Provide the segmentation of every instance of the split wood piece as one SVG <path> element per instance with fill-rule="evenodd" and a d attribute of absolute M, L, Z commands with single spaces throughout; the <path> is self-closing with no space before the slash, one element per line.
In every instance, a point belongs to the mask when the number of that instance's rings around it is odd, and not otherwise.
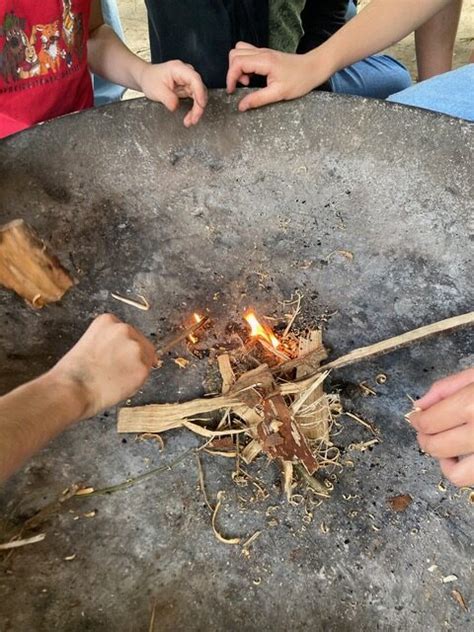
<path fill-rule="evenodd" d="M 324 391 L 323 384 L 320 384 L 307 400 L 305 404 L 310 405 L 319 402 L 319 406 L 312 414 L 305 417 L 296 417 L 302 432 L 308 438 L 329 441 L 329 426 L 330 416 L 329 403 Z M 316 357 L 321 358 L 323 360 L 327 358 L 327 353 L 323 345 L 322 338 L 322 331 L 318 329 L 309 332 L 308 336 L 299 338 L 299 353 L 300 357 L 306 357 L 311 353 L 311 364 L 301 364 L 297 367 L 296 374 L 297 379 L 302 378 L 310 374 L 318 367 L 316 363 Z"/>
<path fill-rule="evenodd" d="M 163 356 L 170 351 L 180 343 L 187 339 L 190 335 L 191 336 L 198 330 L 206 324 L 209 320 L 208 316 L 204 316 L 198 321 L 187 327 L 178 333 L 169 337 L 160 343 L 156 348 L 156 352 L 159 357 Z"/>
<path fill-rule="evenodd" d="M 218 367 L 221 374 L 222 380 L 222 394 L 227 394 L 236 381 L 235 375 L 231 365 L 230 358 L 229 354 L 225 353 L 227 354 L 222 354 L 217 357 Z"/>
<path fill-rule="evenodd" d="M 33 228 L 22 220 L 15 220 L 0 227 L 0 284 L 14 291 L 28 302 L 33 308 L 40 308 L 47 304 L 58 301 L 62 298 L 66 291 L 74 285 L 74 281 L 55 255 L 36 233 Z"/>
<path fill-rule="evenodd" d="M 168 404 L 154 404 L 137 407 L 125 407 L 119 410 L 117 432 L 124 433 L 161 432 L 180 427 L 182 421 L 199 415 L 233 407 L 240 404 L 240 400 L 228 395 L 216 397 L 197 399 L 182 403 Z"/>
<path fill-rule="evenodd" d="M 296 462 L 301 462 L 311 475 L 318 468 L 318 464 L 310 449 L 304 436 L 298 426 L 276 384 L 271 376 L 271 373 L 267 366 L 267 387 L 260 387 L 263 397 L 264 418 L 257 428 L 258 436 L 263 449 L 271 458 L 277 458 L 283 461 Z"/>

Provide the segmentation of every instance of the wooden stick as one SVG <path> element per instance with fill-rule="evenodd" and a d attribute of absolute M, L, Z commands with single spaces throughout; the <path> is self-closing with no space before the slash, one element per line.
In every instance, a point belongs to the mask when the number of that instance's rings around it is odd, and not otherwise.
<path fill-rule="evenodd" d="M 194 323 L 177 334 L 170 337 L 166 339 L 161 343 L 161 347 L 156 347 L 156 352 L 158 356 L 162 356 L 171 350 L 176 346 L 198 330 L 208 321 L 208 317 L 203 317 L 200 321 Z"/>
<path fill-rule="evenodd" d="M 468 313 L 446 319 L 409 331 L 405 333 L 371 345 L 353 350 L 349 353 L 321 366 L 317 372 L 332 369 L 338 369 L 371 358 L 391 352 L 410 345 L 418 341 L 437 334 L 448 331 L 474 325 L 474 312 L 468 312 Z"/>

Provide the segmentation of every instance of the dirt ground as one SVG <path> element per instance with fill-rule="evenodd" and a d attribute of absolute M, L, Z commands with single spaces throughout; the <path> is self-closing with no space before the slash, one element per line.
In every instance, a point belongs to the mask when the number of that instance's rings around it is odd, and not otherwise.
<path fill-rule="evenodd" d="M 118 0 L 126 40 L 131 49 L 145 59 L 149 59 L 148 32 L 144 0 Z M 464 0 L 463 10 L 460 22 L 454 56 L 454 67 L 459 67 L 467 62 L 473 45 L 474 37 L 474 0 Z M 411 35 L 389 49 L 390 53 L 404 63 L 409 69 L 414 79 L 416 78 L 416 68 L 413 36 Z M 129 92 L 128 97 L 135 97 L 137 93 Z M 368 4 L 368 0 L 362 0 L 361 6 Z"/>

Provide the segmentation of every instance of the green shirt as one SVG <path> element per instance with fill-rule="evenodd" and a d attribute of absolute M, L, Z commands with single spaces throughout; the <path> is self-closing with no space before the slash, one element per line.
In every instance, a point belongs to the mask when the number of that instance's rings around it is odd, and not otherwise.
<path fill-rule="evenodd" d="M 299 43 L 304 33 L 302 25 L 301 14 L 306 4 L 306 0 L 270 0 L 269 5 L 269 47 L 275 50 L 291 53 L 295 53 Z"/>

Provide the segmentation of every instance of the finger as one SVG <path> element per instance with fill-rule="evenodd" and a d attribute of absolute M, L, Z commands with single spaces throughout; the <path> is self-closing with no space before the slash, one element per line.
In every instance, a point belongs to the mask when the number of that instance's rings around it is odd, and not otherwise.
<path fill-rule="evenodd" d="M 242 75 L 249 75 L 254 73 L 265 76 L 270 72 L 270 65 L 268 57 L 260 53 L 247 55 L 243 54 L 239 54 L 231 58 L 226 79 L 226 85 L 228 93 L 234 93 L 238 81 Z"/>
<path fill-rule="evenodd" d="M 250 82 L 250 78 L 249 75 L 241 75 L 243 76 L 239 77 L 238 81 L 241 85 L 248 86 Z"/>
<path fill-rule="evenodd" d="M 274 84 L 264 88 L 260 89 L 244 97 L 239 104 L 239 110 L 242 112 L 255 108 L 261 107 L 268 104 L 280 101 L 282 98 L 278 87 Z"/>
<path fill-rule="evenodd" d="M 420 412 L 414 412 L 410 414 L 409 420 L 415 429 L 424 434 L 435 434 L 442 432 L 469 422 L 474 418 L 474 384 L 470 384 L 446 398 L 441 400 L 427 409 Z"/>
<path fill-rule="evenodd" d="M 199 74 L 195 70 L 190 70 L 183 64 L 183 68 L 174 75 L 174 80 L 179 90 L 185 89 L 188 95 L 193 98 L 195 102 L 199 105 L 202 110 L 207 106 L 208 96 L 207 90 Z"/>
<path fill-rule="evenodd" d="M 235 48 L 241 50 L 250 49 L 257 50 L 257 47 L 249 43 L 242 41 L 238 41 L 235 47 Z"/>
<path fill-rule="evenodd" d="M 469 384 L 474 382 L 474 367 L 448 377 L 435 382 L 425 395 L 416 402 L 416 406 L 426 409 L 445 398 L 448 397 L 458 390 Z"/>
<path fill-rule="evenodd" d="M 419 433 L 417 437 L 421 449 L 428 454 L 436 458 L 451 458 L 468 455 L 474 452 L 474 427 L 470 424 L 463 425 L 434 435 Z"/>
<path fill-rule="evenodd" d="M 461 487 L 474 485 L 474 453 L 461 459 L 440 459 L 440 466 L 445 477 L 449 479 L 454 485 Z"/>
<path fill-rule="evenodd" d="M 156 354 L 154 346 L 141 332 L 134 328 L 130 326 L 129 331 L 129 336 L 134 340 L 139 343 L 140 347 L 141 356 L 143 361 L 146 366 L 150 369 L 154 363 L 156 359 Z"/>

